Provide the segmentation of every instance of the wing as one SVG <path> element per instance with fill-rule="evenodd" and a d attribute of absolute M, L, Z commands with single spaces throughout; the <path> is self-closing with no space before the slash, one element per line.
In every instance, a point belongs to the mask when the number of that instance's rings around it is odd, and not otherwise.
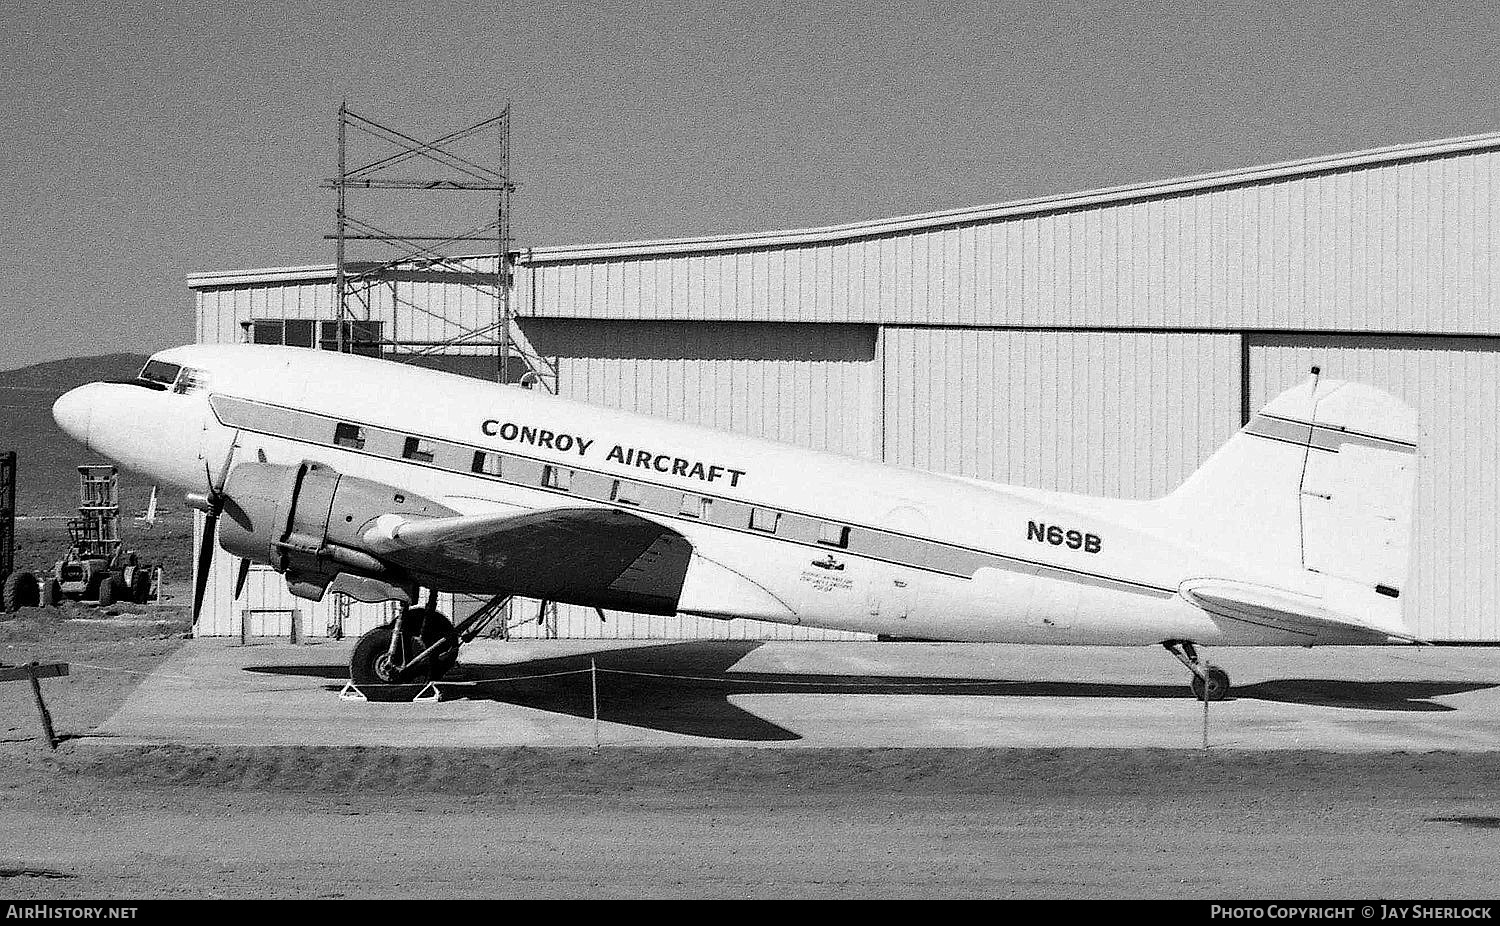
<path fill-rule="evenodd" d="M 528 512 L 413 519 L 391 514 L 378 518 L 362 537 L 370 551 L 419 575 L 440 579 L 444 589 L 489 594 L 502 593 L 589 606 L 667 615 L 674 613 L 693 548 L 679 533 L 645 518 L 615 508 L 562 508 Z"/>
<path fill-rule="evenodd" d="M 1342 643 L 1347 644 L 1379 644 L 1394 641 L 1413 643 L 1425 642 L 1402 630 L 1385 628 L 1351 619 L 1328 611 L 1318 600 L 1266 587 L 1227 581 L 1213 581 L 1182 588 L 1186 599 L 1216 617 L 1283 631 L 1305 638 L 1306 645 Z"/>

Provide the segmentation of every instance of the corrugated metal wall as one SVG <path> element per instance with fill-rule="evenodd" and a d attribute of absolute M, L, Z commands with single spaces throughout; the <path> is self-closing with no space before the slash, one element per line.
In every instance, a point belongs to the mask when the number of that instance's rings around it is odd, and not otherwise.
<path fill-rule="evenodd" d="M 518 282 L 524 313 L 548 317 L 866 322 L 992 326 L 1338 330 L 1469 334 L 1495 331 L 1500 261 L 1492 241 L 1500 229 L 1500 154 L 1480 150 L 1423 159 L 1391 162 L 1165 197 L 822 244 L 673 255 L 531 264 Z"/>
<path fill-rule="evenodd" d="M 1307 376 L 1311 366 L 1319 365 L 1324 376 L 1367 382 L 1399 396 L 1417 410 L 1420 429 L 1412 572 L 1403 596 L 1406 618 L 1419 634 L 1442 640 L 1496 640 L 1496 602 L 1500 600 L 1500 421 L 1500 342 L 1495 339 L 1403 338 L 1295 335 L 1253 338 L 1249 343 L 1250 395 L 1255 407 Z"/>
<path fill-rule="evenodd" d="M 356 309 L 357 318 L 384 322 L 384 337 L 412 344 L 450 341 L 493 326 L 497 316 L 493 291 L 445 282 L 443 272 L 411 269 L 366 290 L 369 306 Z M 256 319 L 331 319 L 335 316 L 333 284 L 323 273 L 317 279 L 203 287 L 197 291 L 197 342 L 202 343 L 234 343 L 244 340 L 243 323 Z M 482 352 L 494 353 L 494 348 L 461 346 L 444 348 L 451 353 L 468 354 Z M 469 260 L 478 269 L 492 271 L 496 262 L 493 257 Z M 487 336 L 468 340 L 495 341 L 493 330 Z"/>
<path fill-rule="evenodd" d="M 558 360 L 559 394 L 580 400 L 786 442 L 810 448 L 870 457 L 878 457 L 878 368 L 876 362 L 877 328 L 863 325 L 718 323 L 652 323 L 527 319 L 522 326 L 539 353 Z"/>
<path fill-rule="evenodd" d="M 972 477 L 1053 490 L 1127 498 L 1152 498 L 1172 490 L 1240 426 L 1240 336 L 1231 334 L 1200 334 L 891 328 L 884 336 L 885 456 L 888 461 Z"/>
<path fill-rule="evenodd" d="M 237 343 L 245 340 L 242 323 L 257 319 L 333 319 L 333 285 L 326 282 L 287 282 L 283 283 L 211 288 L 197 291 L 196 338 L 198 343 Z"/>

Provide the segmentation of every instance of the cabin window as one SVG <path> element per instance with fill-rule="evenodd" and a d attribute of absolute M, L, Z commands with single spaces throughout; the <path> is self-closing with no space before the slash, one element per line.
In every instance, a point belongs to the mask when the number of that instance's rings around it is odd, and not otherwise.
<path fill-rule="evenodd" d="M 335 445 L 352 449 L 363 449 L 365 445 L 364 429 L 356 425 L 342 422 L 336 425 L 334 437 Z"/>
<path fill-rule="evenodd" d="M 820 528 L 819 543 L 840 548 L 848 548 L 850 530 L 848 526 L 828 522 L 824 522 Z"/>
<path fill-rule="evenodd" d="M 749 527 L 756 530 L 772 533 L 776 532 L 781 512 L 763 508 L 753 508 Z"/>
<path fill-rule="evenodd" d="M 434 447 L 432 442 L 415 437 L 407 437 L 404 443 L 402 455 L 404 459 L 425 463 L 431 463 L 434 458 Z"/>
<path fill-rule="evenodd" d="M 623 504 L 637 505 L 641 503 L 643 487 L 639 484 L 623 480 L 614 480 L 611 496 L 611 500 Z"/>
<path fill-rule="evenodd" d="M 472 472 L 492 476 L 502 476 L 502 454 L 478 451 L 473 454 Z"/>
<path fill-rule="evenodd" d="M 547 487 L 567 491 L 571 491 L 571 482 L 574 470 L 552 465 L 545 465 L 543 473 L 543 484 Z"/>
<path fill-rule="evenodd" d="M 697 518 L 706 518 L 711 504 L 711 499 L 693 493 L 683 493 L 679 510 L 680 515 Z"/>

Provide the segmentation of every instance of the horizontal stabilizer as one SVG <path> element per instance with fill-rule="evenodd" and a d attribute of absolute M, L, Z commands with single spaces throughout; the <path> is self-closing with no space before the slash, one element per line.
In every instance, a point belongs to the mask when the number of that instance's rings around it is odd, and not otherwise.
<path fill-rule="evenodd" d="M 1187 600 L 1215 616 L 1268 629 L 1278 630 L 1305 637 L 1306 644 L 1376 644 L 1394 641 L 1410 643 L 1425 643 L 1400 626 L 1386 628 L 1350 619 L 1345 615 L 1329 611 L 1320 599 L 1262 586 L 1222 580 L 1185 583 L 1180 592 Z"/>

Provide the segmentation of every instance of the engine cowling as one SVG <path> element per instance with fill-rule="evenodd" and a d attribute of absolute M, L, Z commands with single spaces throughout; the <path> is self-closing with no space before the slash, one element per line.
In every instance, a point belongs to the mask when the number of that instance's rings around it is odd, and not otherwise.
<path fill-rule="evenodd" d="M 336 589 L 365 601 L 393 600 L 415 601 L 415 584 L 403 569 L 389 565 L 360 547 L 362 534 L 377 517 L 393 512 L 416 517 L 438 517 L 456 514 L 451 508 L 381 482 L 343 475 L 325 464 L 307 461 L 295 466 L 265 463 L 245 463 L 234 466 L 224 487 L 225 501 L 219 527 L 219 542 L 226 551 L 253 562 L 268 564 L 285 575 L 291 593 L 315 601 L 321 600 L 332 582 L 344 575 Z"/>

